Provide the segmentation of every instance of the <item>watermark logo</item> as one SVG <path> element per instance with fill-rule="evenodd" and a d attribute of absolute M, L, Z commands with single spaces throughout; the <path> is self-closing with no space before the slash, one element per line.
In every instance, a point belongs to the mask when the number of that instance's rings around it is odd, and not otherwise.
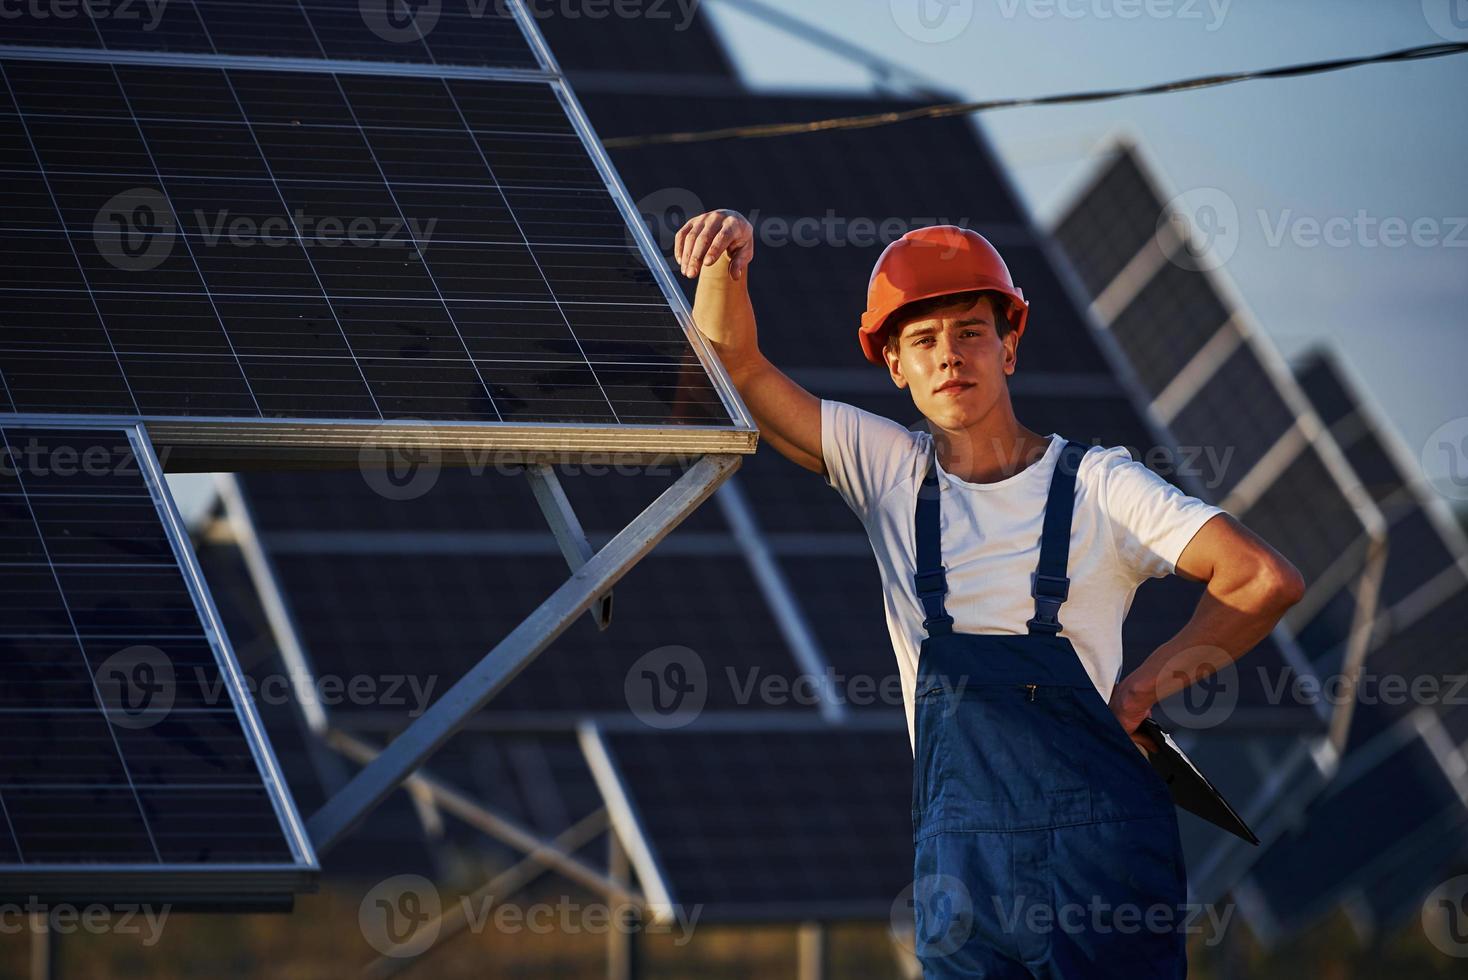
<path fill-rule="evenodd" d="M 111 198 L 100 208 L 93 221 L 93 238 L 98 251 L 107 262 L 119 270 L 130 272 L 150 271 L 161 265 L 171 252 L 177 229 L 168 199 L 155 188 L 137 187 L 122 191 Z"/>
<path fill-rule="evenodd" d="M 935 44 L 953 40 L 963 33 L 972 21 L 975 7 L 974 0 L 891 0 L 890 8 L 893 21 L 904 34 L 921 43 Z"/>
<path fill-rule="evenodd" d="M 1468 0 L 1422 0 L 1423 15 L 1430 28 L 1441 37 L 1449 41 L 1459 42 L 1468 40 Z"/>
<path fill-rule="evenodd" d="M 1459 875 L 1440 884 L 1424 901 L 1421 914 L 1423 929 L 1430 942 L 1440 951 L 1449 956 L 1460 958 L 1468 957 L 1468 875 Z"/>
<path fill-rule="evenodd" d="M 927 874 L 919 877 L 900 894 L 891 907 L 890 926 L 893 939 L 905 949 L 922 958 L 942 957 L 954 953 L 966 943 L 974 933 L 974 904 L 967 886 L 959 878 L 944 874 Z"/>
<path fill-rule="evenodd" d="M 708 697 L 708 683 L 706 669 L 701 657 L 693 650 L 685 646 L 669 645 L 652 650 L 638 658 L 628 670 L 624 680 L 624 697 L 634 716 L 651 728 L 664 730 L 684 727 L 696 719 L 703 709 Z"/>
<path fill-rule="evenodd" d="M 390 43 L 409 43 L 423 39 L 435 28 L 442 13 L 442 0 L 359 0 L 359 11 L 364 23 L 373 34 Z"/>
<path fill-rule="evenodd" d="M 1159 242 L 1163 243 L 1171 262 L 1190 271 L 1209 271 L 1223 266 L 1232 256 L 1239 246 L 1241 227 L 1237 208 L 1231 197 L 1219 188 L 1205 187 L 1182 192 L 1168 201 L 1158 219 L 1156 227 Z"/>
<path fill-rule="evenodd" d="M 94 697 L 110 723 L 121 728 L 139 730 L 148 728 L 163 720 L 174 706 L 177 687 L 172 660 L 161 650 L 151 645 L 133 645 L 114 653 L 98 664 L 94 672 Z"/>
<path fill-rule="evenodd" d="M 659 189 L 641 198 L 635 206 L 661 250 L 668 251 L 674 247 L 677 233 L 689 219 L 705 212 L 705 208 L 697 195 L 690 190 L 678 186 Z M 627 235 L 629 244 L 636 244 L 630 231 Z"/>
<path fill-rule="evenodd" d="M 420 875 L 404 874 L 391 877 L 377 884 L 364 897 L 359 907 L 359 926 L 365 940 L 381 954 L 392 957 L 414 957 L 425 951 L 437 940 L 441 925 L 442 902 L 438 891 L 432 882 Z"/>
<path fill-rule="evenodd" d="M 1420 461 L 1425 479 L 1440 494 L 1454 500 L 1468 500 L 1468 416 L 1450 419 L 1433 431 L 1424 443 L 1420 455 Z"/>
<path fill-rule="evenodd" d="M 442 468 L 442 454 L 435 445 L 405 445 L 386 428 L 419 419 L 397 419 L 378 427 L 359 449 L 358 458 L 359 469 L 367 485 L 381 497 L 394 501 L 406 501 L 416 499 L 428 493 L 436 484 Z"/>
<path fill-rule="evenodd" d="M 1206 729 L 1215 727 L 1229 718 L 1237 706 L 1241 684 L 1238 670 L 1228 652 L 1219 647 L 1203 646 L 1181 651 L 1170 658 L 1159 671 L 1159 681 L 1168 679 L 1186 686 L 1158 704 L 1158 711 L 1168 723 L 1190 729 Z M 1212 672 L 1195 680 L 1208 671 Z"/>

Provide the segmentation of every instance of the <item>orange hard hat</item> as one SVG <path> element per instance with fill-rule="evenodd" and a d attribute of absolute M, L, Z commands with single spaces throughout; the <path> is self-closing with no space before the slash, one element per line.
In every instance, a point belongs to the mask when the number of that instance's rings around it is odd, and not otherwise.
<path fill-rule="evenodd" d="M 866 310 L 862 315 L 859 339 L 867 359 L 879 365 L 885 363 L 882 353 L 891 316 L 905 304 L 939 295 L 989 289 L 1007 297 L 1006 316 L 1018 336 L 1023 334 L 1029 308 L 997 250 L 979 233 L 953 225 L 936 225 L 914 229 L 888 245 L 876 263 L 869 281 Z"/>

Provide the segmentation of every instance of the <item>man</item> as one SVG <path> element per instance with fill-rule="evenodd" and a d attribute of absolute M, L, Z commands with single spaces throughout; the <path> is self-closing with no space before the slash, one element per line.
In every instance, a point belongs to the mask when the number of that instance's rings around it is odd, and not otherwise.
<path fill-rule="evenodd" d="M 927 977 L 1185 977 L 1185 874 L 1175 809 L 1144 755 L 1152 747 L 1136 729 L 1158 701 L 1209 675 L 1257 645 L 1305 589 L 1294 566 L 1223 510 L 1180 492 L 1118 448 L 1090 447 L 1027 429 L 1014 416 L 1007 385 L 1030 310 L 998 252 L 978 233 L 948 225 L 917 229 L 887 247 L 874 268 L 858 338 L 868 359 L 883 366 L 928 421 L 926 433 L 803 390 L 761 355 L 748 287 L 754 230 L 742 214 L 722 209 L 691 218 L 676 236 L 675 257 L 685 275 L 699 278 L 693 315 L 771 445 L 792 461 L 825 477 L 864 523 L 883 577 L 886 618 L 898 663 L 915 761 L 913 791 L 917 951 Z M 1121 627 L 1138 584 L 1167 573 L 1208 584 L 1188 624 L 1122 680 Z"/>

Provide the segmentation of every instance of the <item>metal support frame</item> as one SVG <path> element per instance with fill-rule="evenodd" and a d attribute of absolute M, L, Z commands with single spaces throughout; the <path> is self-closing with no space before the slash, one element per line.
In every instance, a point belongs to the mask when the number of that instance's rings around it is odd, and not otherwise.
<path fill-rule="evenodd" d="M 613 928 L 608 931 L 607 962 L 607 980 L 636 980 L 640 972 L 640 945 L 636 931 Z M 628 854 L 617 833 L 608 833 L 608 874 L 613 880 L 623 883 L 630 883 L 633 876 Z"/>
<path fill-rule="evenodd" d="M 404 788 L 431 800 L 436 807 L 462 820 L 474 828 L 523 852 L 537 862 L 608 898 L 640 904 L 643 898 L 635 891 L 574 857 L 572 852 L 562 848 L 490 809 L 466 793 L 440 780 L 421 768 L 404 780 Z M 382 755 L 383 750 L 343 732 L 333 731 L 328 734 L 328 744 L 356 762 L 369 765 Z M 605 826 L 605 810 L 599 810 L 601 824 Z"/>
<path fill-rule="evenodd" d="M 593 556 L 594 551 L 553 468 L 544 462 L 527 466 L 524 472 L 539 505 L 571 570 L 575 572 Z M 598 597 L 591 614 L 599 630 L 605 630 L 611 625 L 612 595 L 610 590 Z"/>
<path fill-rule="evenodd" d="M 542 859 L 546 853 L 570 853 L 576 851 L 607 829 L 605 810 L 598 810 L 574 824 L 546 844 L 545 850 L 527 856 L 442 912 L 437 919 L 437 937 L 431 946 L 413 954 L 400 945 L 369 963 L 364 972 L 367 977 L 377 978 L 393 976 L 446 947 L 450 939 L 461 934 L 471 925 L 466 910 L 518 893 L 550 868 Z M 432 921 L 418 928 L 427 930 L 435 927 Z"/>
<path fill-rule="evenodd" d="M 742 456 L 721 454 L 702 457 L 487 654 L 307 821 L 307 831 L 318 853 L 324 852 L 371 811 L 537 656 L 579 616 L 716 489 L 739 466 Z"/>

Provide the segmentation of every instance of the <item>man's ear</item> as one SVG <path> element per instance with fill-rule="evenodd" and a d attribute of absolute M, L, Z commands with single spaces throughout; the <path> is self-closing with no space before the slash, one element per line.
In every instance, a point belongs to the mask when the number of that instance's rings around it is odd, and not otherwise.
<path fill-rule="evenodd" d="M 1017 365 L 1017 348 L 1020 338 L 1017 330 L 1012 329 L 1005 336 L 1002 341 L 1004 349 L 1003 360 L 1003 370 L 1006 375 L 1013 375 Z"/>
<path fill-rule="evenodd" d="M 904 389 L 909 385 L 902 373 L 899 355 L 895 344 L 883 344 L 883 355 L 889 370 L 889 374 L 895 385 L 900 389 Z"/>

